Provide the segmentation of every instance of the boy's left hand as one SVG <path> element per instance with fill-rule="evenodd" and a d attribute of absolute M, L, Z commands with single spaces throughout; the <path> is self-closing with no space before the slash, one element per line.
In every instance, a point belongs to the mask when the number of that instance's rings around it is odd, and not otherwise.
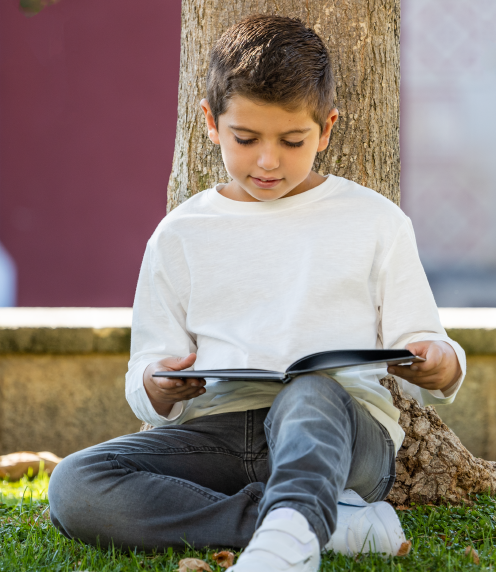
<path fill-rule="evenodd" d="M 399 376 L 411 383 L 419 386 L 428 390 L 443 390 L 445 391 L 454 385 L 461 375 L 462 371 L 455 352 L 451 345 L 443 341 L 421 341 L 408 344 L 406 347 L 410 352 L 426 359 L 426 362 L 418 362 L 408 366 L 389 366 L 388 373 Z"/>

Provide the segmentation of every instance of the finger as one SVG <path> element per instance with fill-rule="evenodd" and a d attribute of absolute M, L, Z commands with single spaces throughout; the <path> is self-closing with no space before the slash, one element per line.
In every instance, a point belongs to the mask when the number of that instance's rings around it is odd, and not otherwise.
<path fill-rule="evenodd" d="M 175 389 L 179 387 L 183 387 L 185 384 L 185 380 L 177 378 L 154 378 L 157 386 L 162 389 Z"/>
<path fill-rule="evenodd" d="M 423 386 L 423 384 L 427 384 L 431 383 L 440 384 L 442 383 L 442 373 L 438 372 L 428 375 L 424 374 L 420 374 L 417 372 L 406 372 L 402 374 L 395 374 L 413 384 Z"/>
<path fill-rule="evenodd" d="M 410 351 L 412 354 L 420 356 L 425 358 L 431 343 L 433 343 L 429 341 L 420 341 L 416 342 L 413 342 L 406 345 L 406 349 Z"/>
<path fill-rule="evenodd" d="M 439 375 L 440 371 L 439 369 L 426 371 L 424 372 L 412 370 L 409 366 L 394 366 L 394 368 L 388 368 L 388 373 L 401 377 L 408 380 L 415 378 L 420 379 L 432 376 L 433 375 Z"/>
<path fill-rule="evenodd" d="M 196 353 L 192 353 L 185 357 L 172 357 L 163 359 L 159 362 L 166 370 L 177 371 L 181 370 L 186 369 L 192 366 L 196 360 Z"/>
<path fill-rule="evenodd" d="M 204 387 L 206 383 L 204 379 L 188 378 L 171 378 L 166 377 L 162 378 L 154 378 L 160 380 L 156 381 L 156 385 L 164 389 L 182 388 L 191 386 L 196 387 Z"/>
<path fill-rule="evenodd" d="M 204 394 L 207 390 L 204 388 L 191 388 L 186 392 L 185 393 L 183 399 L 191 399 L 199 396 Z"/>
<path fill-rule="evenodd" d="M 194 381 L 197 385 L 193 385 L 186 380 L 174 379 L 170 379 L 174 384 L 163 387 L 164 391 L 172 391 L 182 393 L 189 390 L 193 390 L 202 389 L 206 383 L 197 383 L 204 380 L 199 380 L 193 379 L 188 381 Z"/>
<path fill-rule="evenodd" d="M 419 373 L 428 374 L 432 373 L 432 368 L 429 366 L 425 366 L 426 362 L 416 362 L 410 365 L 396 365 L 388 367 L 388 373 L 395 375 L 403 376 L 404 374 L 408 374 Z"/>
<path fill-rule="evenodd" d="M 427 361 L 424 363 L 430 363 L 434 367 L 438 366 L 442 363 L 444 353 L 442 347 L 436 343 L 432 343 L 427 353 L 426 358 Z"/>
<path fill-rule="evenodd" d="M 193 385 L 192 384 L 187 382 L 189 380 L 182 380 L 186 382 L 181 386 L 177 386 L 173 388 L 177 393 L 182 395 L 187 393 L 191 391 L 196 391 L 204 388 L 204 384 L 200 385 L 201 384 Z M 189 381 L 199 382 L 201 380 L 199 380 L 194 379 Z"/>
<path fill-rule="evenodd" d="M 205 393 L 206 390 L 203 388 L 186 388 L 182 390 L 175 390 L 159 392 L 162 399 L 169 401 L 179 401 L 188 400 L 201 395 Z"/>
<path fill-rule="evenodd" d="M 186 383 L 187 381 L 188 386 L 199 387 L 203 387 L 207 384 L 206 383 L 205 379 L 201 378 L 186 378 Z"/>
<path fill-rule="evenodd" d="M 437 364 L 427 361 L 425 362 L 418 362 L 408 365 L 403 366 L 399 365 L 389 366 L 388 369 L 388 373 L 395 375 L 403 376 L 404 374 L 409 375 L 415 374 L 422 375 L 429 375 L 440 372 L 442 368 L 442 363 Z"/>

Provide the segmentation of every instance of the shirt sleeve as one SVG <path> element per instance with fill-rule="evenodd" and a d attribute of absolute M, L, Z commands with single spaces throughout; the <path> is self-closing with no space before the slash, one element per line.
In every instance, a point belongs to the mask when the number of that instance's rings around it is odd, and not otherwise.
<path fill-rule="evenodd" d="M 139 276 L 133 309 L 133 315 L 131 339 L 131 356 L 126 377 L 126 398 L 136 416 L 141 420 L 154 426 L 160 426 L 174 423 L 183 412 L 188 401 L 175 403 L 168 417 L 164 417 L 156 412 L 151 403 L 143 384 L 143 375 L 146 368 L 150 363 L 169 357 L 176 356 L 184 357 L 197 350 L 196 341 L 186 328 L 186 312 L 169 279 L 163 266 L 156 263 L 152 246 L 148 242 Z"/>
<path fill-rule="evenodd" d="M 466 373 L 466 361 L 465 352 L 458 343 L 450 339 L 441 323 L 438 310 L 426 276 L 419 257 L 412 225 L 408 218 L 399 229 L 392 245 L 382 264 L 378 279 L 377 302 L 380 317 L 379 334 L 383 348 L 401 349 L 410 343 L 420 341 L 445 341 L 453 347 L 463 373 L 453 386 L 444 392 L 440 390 L 425 390 L 401 378 L 395 377 L 401 389 L 419 401 L 423 405 L 452 403 L 462 383 Z"/>

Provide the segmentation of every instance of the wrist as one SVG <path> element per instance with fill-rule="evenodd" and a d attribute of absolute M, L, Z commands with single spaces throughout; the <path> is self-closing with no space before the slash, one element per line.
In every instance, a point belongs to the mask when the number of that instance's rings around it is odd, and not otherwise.
<path fill-rule="evenodd" d="M 440 388 L 443 393 L 444 393 L 450 390 L 457 382 L 460 378 L 462 374 L 462 370 L 459 364 L 457 366 L 457 370 L 455 374 L 451 380 Z"/>
<path fill-rule="evenodd" d="M 157 413 L 163 417 L 167 418 L 170 414 L 175 404 L 175 403 L 166 404 L 162 403 L 157 403 L 150 399 L 152 405 Z"/>
<path fill-rule="evenodd" d="M 148 391 L 146 384 L 144 384 L 145 390 L 150 401 L 155 411 L 160 415 L 164 417 L 168 417 L 172 409 L 177 402 L 173 400 L 172 401 L 166 400 L 159 400 L 155 399 L 150 391 Z"/>
<path fill-rule="evenodd" d="M 458 381 L 462 375 L 462 370 L 458 358 L 454 349 L 448 342 L 441 342 L 448 354 L 448 358 L 449 362 L 455 366 L 454 368 L 455 370 L 453 375 L 450 380 L 446 383 L 440 388 L 443 393 L 450 390 Z"/>
<path fill-rule="evenodd" d="M 152 363 L 146 369 L 143 378 L 143 386 L 150 401 L 155 411 L 160 415 L 167 418 L 176 402 L 175 400 L 157 399 L 154 395 L 155 386 L 151 377 L 152 373 L 158 369 L 155 363 Z"/>

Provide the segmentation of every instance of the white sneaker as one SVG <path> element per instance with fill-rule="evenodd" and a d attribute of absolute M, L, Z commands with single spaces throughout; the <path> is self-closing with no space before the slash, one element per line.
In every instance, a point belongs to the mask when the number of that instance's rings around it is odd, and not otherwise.
<path fill-rule="evenodd" d="M 383 501 L 368 503 L 353 491 L 347 488 L 340 497 L 338 503 L 338 517 L 337 528 L 330 540 L 325 546 L 325 550 L 332 550 L 349 556 L 353 554 L 375 552 L 395 556 L 407 555 L 411 547 L 411 542 L 406 540 L 399 518 L 391 505 Z"/>
<path fill-rule="evenodd" d="M 229 572 L 318 572 L 320 564 L 320 550 L 317 538 L 310 528 L 308 522 L 305 517 L 295 510 L 287 508 L 279 508 L 269 513 L 260 526 L 255 532 L 249 544 L 241 554 L 234 566 L 229 568 Z"/>

